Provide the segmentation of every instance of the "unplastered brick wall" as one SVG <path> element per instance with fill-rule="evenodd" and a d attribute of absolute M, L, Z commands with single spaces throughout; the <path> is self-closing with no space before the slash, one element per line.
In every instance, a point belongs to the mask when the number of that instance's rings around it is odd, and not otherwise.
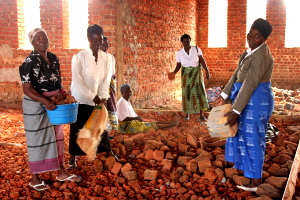
<path fill-rule="evenodd" d="M 134 105 L 140 108 L 148 108 L 171 107 L 180 103 L 181 90 L 180 85 L 180 71 L 175 81 L 169 81 L 167 77 L 167 71 L 173 71 L 176 65 L 175 52 L 181 48 L 180 37 L 183 33 L 189 33 L 193 39 L 193 43 L 195 43 L 196 29 L 196 1 L 192 1 L 184 0 L 180 1 L 168 0 L 163 1 L 139 0 L 128 0 L 127 3 L 121 4 L 119 8 L 120 17 L 117 21 L 118 27 L 122 27 L 122 39 L 118 44 L 117 48 L 120 52 L 122 62 L 118 72 L 118 80 L 119 84 L 124 83 L 129 83 L 133 90 L 134 95 L 132 99 Z"/>
<path fill-rule="evenodd" d="M 168 81 L 167 72 L 174 69 L 176 63 L 175 58 L 175 52 L 181 48 L 179 38 L 184 33 L 190 34 L 192 38 L 192 45 L 198 44 L 201 48 L 212 74 L 212 79 L 207 85 L 220 85 L 226 83 L 236 66 L 239 56 L 245 49 L 246 21 L 246 0 L 228 1 L 228 48 L 207 48 L 208 32 L 208 0 L 166 0 L 162 1 L 144 0 L 89 0 L 89 24 L 100 24 L 104 29 L 105 34 L 108 38 L 110 43 L 109 51 L 116 56 L 118 87 L 124 83 L 129 83 L 132 87 L 134 94 L 132 99 L 135 107 L 140 108 L 174 107 L 179 108 L 181 96 L 180 79 L 180 72 L 178 73 L 175 81 Z M 30 51 L 19 49 L 19 40 L 22 35 L 22 14 L 20 8 L 22 0 L 1 0 L 0 8 L 0 104 L 21 102 L 22 96 L 22 91 L 19 79 L 18 68 Z M 275 61 L 273 77 L 273 85 L 285 88 L 293 88 L 300 87 L 299 79 L 300 71 L 300 48 L 284 48 L 285 16 L 284 0 L 268 0 L 267 11 L 267 17 L 273 26 L 273 32 L 268 41 Z M 65 88 L 69 89 L 71 81 L 71 58 L 79 49 L 68 49 L 68 15 L 67 0 L 41 0 L 40 6 L 42 27 L 47 31 L 50 41 L 50 51 L 54 52 L 60 59 L 63 84 Z"/>
<path fill-rule="evenodd" d="M 228 44 L 227 48 L 207 48 L 208 40 L 208 8 L 209 0 L 198 0 L 198 14 L 199 24 L 197 32 L 198 36 L 198 43 L 201 47 L 204 53 L 204 55 L 212 73 L 212 79 L 208 85 L 218 85 L 225 84 L 232 74 L 237 65 L 239 57 L 245 49 L 246 31 L 246 20 L 247 0 L 242 0 L 228 1 Z M 273 31 L 267 42 L 274 58 L 274 69 L 272 79 L 273 86 L 284 88 L 295 89 L 300 88 L 300 48 L 285 48 L 285 28 L 286 20 L 284 0 L 267 0 L 267 20 L 273 25 Z"/>
<path fill-rule="evenodd" d="M 23 95 L 19 77 L 18 68 L 29 54 L 32 50 L 23 50 L 19 48 L 20 44 L 25 41 L 19 38 L 22 37 L 27 37 L 24 33 L 24 16 L 21 8 L 24 2 L 23 0 L 1 0 L 0 3 L 0 65 L 0 106 L 4 106 L 8 104 L 20 104 Z M 67 45 L 68 41 L 68 10 L 65 5 L 68 5 L 67 0 L 40 0 L 40 16 L 42 28 L 46 30 L 49 38 L 50 44 L 49 50 L 58 56 L 61 66 L 61 71 L 64 89 L 65 88 L 69 91 L 71 80 L 71 60 L 73 55 L 79 51 L 79 49 L 69 49 Z M 104 34 L 108 37 L 111 46 L 109 51 L 114 54 L 116 37 L 115 39 L 116 20 L 115 13 L 117 4 L 115 0 L 89 0 L 89 24 L 100 24 L 104 30 Z"/>
<path fill-rule="evenodd" d="M 193 37 L 193 43 L 195 43 L 196 37 L 196 1 L 177 1 L 169 0 L 165 1 L 125 0 L 89 0 L 89 24 L 99 23 L 104 29 L 105 34 L 108 38 L 110 43 L 109 51 L 115 55 L 117 63 L 117 71 L 118 85 L 125 83 L 131 84 L 134 94 L 132 99 L 136 107 L 140 108 L 147 107 L 162 106 L 179 103 L 181 93 L 180 88 L 179 72 L 176 81 L 170 82 L 167 79 L 166 73 L 175 67 L 175 51 L 180 48 L 179 36 L 186 32 Z M 24 27 L 22 27 L 22 14 L 18 9 L 22 4 L 22 0 L 4 0 L 0 2 L 0 12 L 2 28 L 0 34 L 0 70 L 1 70 L 0 81 L 0 103 L 12 103 L 21 101 L 22 97 L 22 92 L 21 85 L 19 81 L 18 68 L 30 51 L 18 49 L 19 45 L 19 37 L 24 35 Z M 50 42 L 50 50 L 58 56 L 60 61 L 63 84 L 66 89 L 69 89 L 71 81 L 71 63 L 72 55 L 78 52 L 78 49 L 68 49 L 68 14 L 67 1 L 63 0 L 44 0 L 40 2 L 40 15 L 42 27 L 47 31 Z M 13 95 L 15 98 L 8 96 L 7 92 L 1 92 L 1 91 L 12 91 L 17 90 Z M 11 82 L 15 84 L 7 84 Z M 12 88 L 12 90 L 6 88 Z"/>

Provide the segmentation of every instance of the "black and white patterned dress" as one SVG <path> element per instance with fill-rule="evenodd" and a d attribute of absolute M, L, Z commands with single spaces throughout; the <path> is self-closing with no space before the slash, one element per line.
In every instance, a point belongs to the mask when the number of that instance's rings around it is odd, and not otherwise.
<path fill-rule="evenodd" d="M 36 91 L 40 93 L 47 92 L 59 89 L 61 89 L 60 65 L 58 58 L 53 53 L 49 52 L 47 52 L 47 57 L 50 63 L 49 65 L 42 56 L 37 52 L 33 51 L 25 60 L 23 64 L 20 66 L 19 71 L 22 83 L 31 83 L 31 84 Z"/>

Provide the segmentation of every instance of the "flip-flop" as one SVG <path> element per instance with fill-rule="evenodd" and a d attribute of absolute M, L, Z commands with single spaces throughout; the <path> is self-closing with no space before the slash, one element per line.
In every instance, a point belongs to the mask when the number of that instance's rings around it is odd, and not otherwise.
<path fill-rule="evenodd" d="M 67 181 L 76 182 L 81 182 L 81 177 L 74 174 L 71 174 L 65 178 L 61 179 L 57 177 L 56 176 L 56 180 L 60 181 L 61 182 Z M 73 178 L 78 178 L 76 177 L 80 178 L 80 181 L 73 180 L 75 179 Z"/>
<path fill-rule="evenodd" d="M 236 187 L 245 191 L 254 192 L 258 191 L 257 190 L 257 187 L 248 187 L 240 185 L 239 185 Z"/>
<path fill-rule="evenodd" d="M 44 182 L 43 180 L 40 184 L 32 185 L 31 181 L 28 185 L 32 188 L 37 191 L 43 191 L 49 189 L 48 187 Z M 40 187 L 42 188 L 39 188 Z"/>

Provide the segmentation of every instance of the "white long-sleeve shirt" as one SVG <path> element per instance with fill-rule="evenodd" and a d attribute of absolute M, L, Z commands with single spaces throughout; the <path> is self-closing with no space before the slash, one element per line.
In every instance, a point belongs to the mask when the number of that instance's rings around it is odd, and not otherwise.
<path fill-rule="evenodd" d="M 73 56 L 72 61 L 72 74 L 71 93 L 77 101 L 81 104 L 85 104 L 94 106 L 96 104 L 92 101 L 97 94 L 100 99 L 109 99 L 109 88 L 112 74 L 112 70 L 108 62 L 108 55 L 104 52 L 100 50 L 98 52 L 98 62 L 96 63 L 92 52 L 89 48 L 81 51 L 77 54 Z"/>

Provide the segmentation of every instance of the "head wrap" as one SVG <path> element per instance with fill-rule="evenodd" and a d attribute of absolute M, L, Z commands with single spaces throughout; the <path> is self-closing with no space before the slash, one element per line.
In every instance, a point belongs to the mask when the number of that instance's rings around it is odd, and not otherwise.
<path fill-rule="evenodd" d="M 261 18 L 258 19 L 253 22 L 255 23 L 253 23 L 251 28 L 258 30 L 264 38 L 265 39 L 267 39 L 269 35 L 270 35 L 272 31 L 272 27 L 270 23 L 268 21 Z"/>
<path fill-rule="evenodd" d="M 46 35 L 47 37 L 47 34 L 45 30 L 41 28 L 36 28 L 34 29 L 28 33 L 29 40 L 32 45 L 32 43 L 37 33 L 42 32 L 44 32 Z"/>

